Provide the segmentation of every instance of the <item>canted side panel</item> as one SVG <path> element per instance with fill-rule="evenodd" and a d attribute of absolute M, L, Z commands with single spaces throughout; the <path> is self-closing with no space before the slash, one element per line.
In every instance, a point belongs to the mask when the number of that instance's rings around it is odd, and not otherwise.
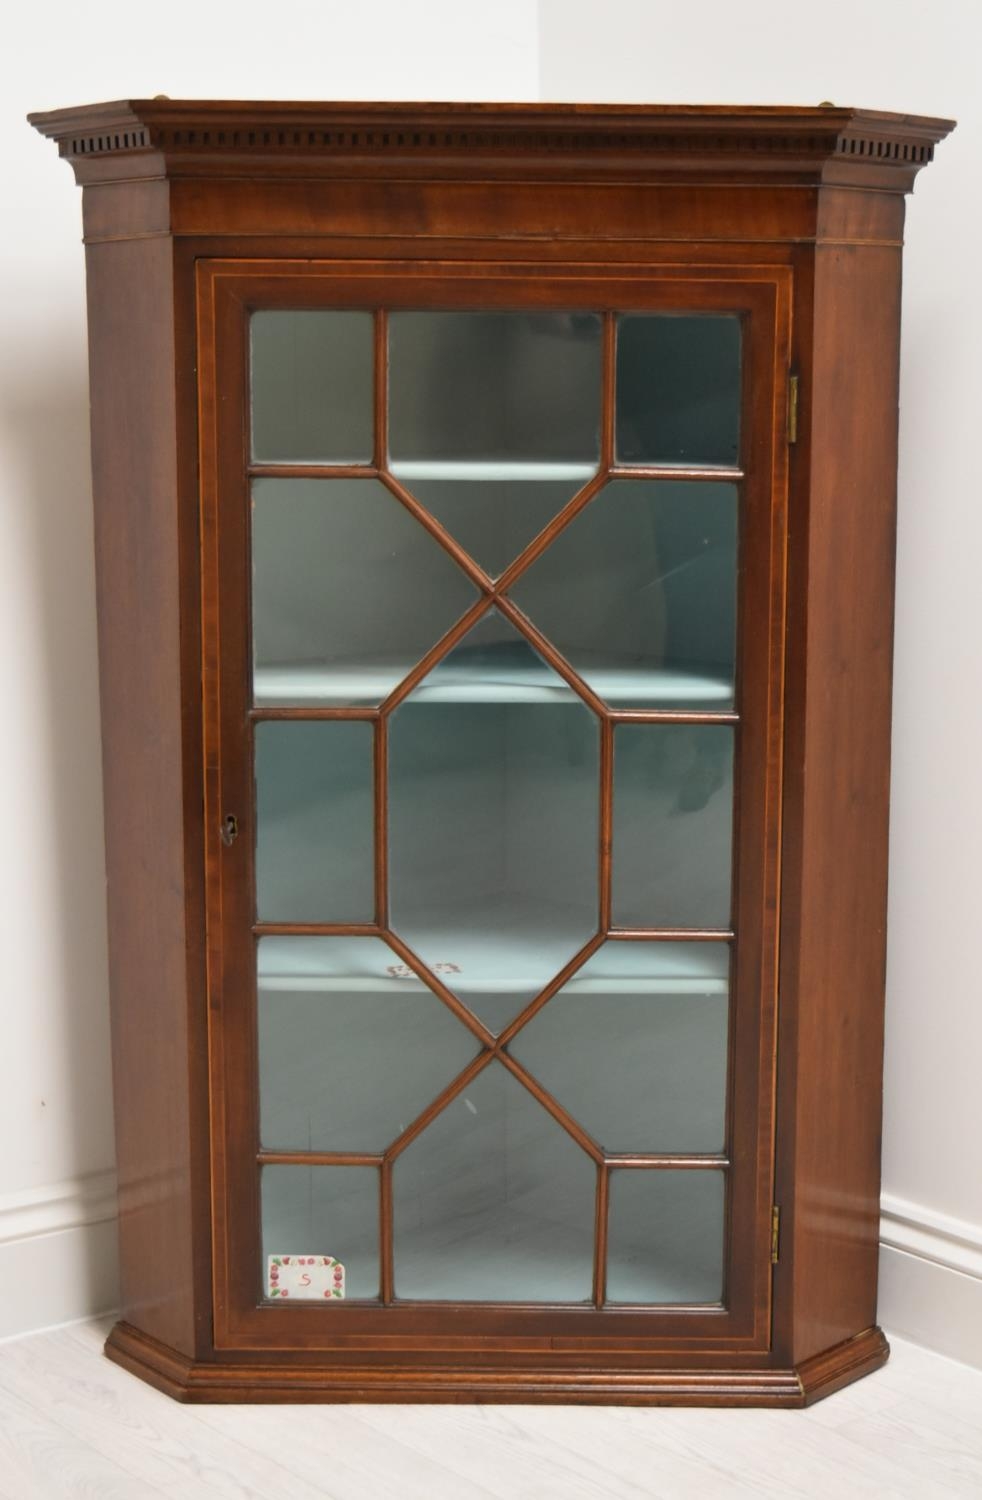
<path fill-rule="evenodd" d="M 776 1290 L 780 1327 L 792 1327 L 790 1356 L 799 1363 L 875 1324 L 881 1108 L 895 529 L 900 288 L 900 249 L 837 247 L 817 248 L 799 280 L 802 373 L 805 397 L 790 524 L 790 618 L 781 985 L 782 1009 L 778 1184 L 785 1213 Z"/>
<path fill-rule="evenodd" d="M 181 688 L 174 321 L 171 242 L 164 239 L 90 246 L 87 258 L 93 466 L 107 861 L 115 1119 L 119 1183 L 122 1304 L 129 1322 L 178 1351 L 193 1354 L 192 1256 L 187 999 L 187 948 Z"/>

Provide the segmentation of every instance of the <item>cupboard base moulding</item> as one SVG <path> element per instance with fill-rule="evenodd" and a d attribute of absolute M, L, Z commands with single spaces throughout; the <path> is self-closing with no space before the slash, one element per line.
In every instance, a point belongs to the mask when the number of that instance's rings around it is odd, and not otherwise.
<path fill-rule="evenodd" d="M 192 1361 L 122 1321 L 110 1333 L 105 1350 L 110 1359 L 175 1400 L 187 1403 L 311 1403 L 382 1402 L 655 1405 L 806 1407 L 885 1364 L 890 1348 L 882 1331 L 876 1326 L 803 1362 L 795 1368 L 750 1371 L 737 1369 L 617 1371 L 452 1368 L 346 1367 L 292 1364 L 287 1356 L 275 1363 Z"/>

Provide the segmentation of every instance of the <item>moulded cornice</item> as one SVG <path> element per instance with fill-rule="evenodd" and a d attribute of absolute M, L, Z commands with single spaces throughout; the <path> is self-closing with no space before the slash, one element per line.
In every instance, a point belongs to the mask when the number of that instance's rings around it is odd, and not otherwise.
<path fill-rule="evenodd" d="M 484 166 L 495 177 L 540 161 L 564 176 L 617 170 L 644 173 L 712 172 L 722 176 L 749 172 L 908 190 L 918 169 L 932 159 L 934 146 L 954 127 L 950 120 L 840 107 L 391 103 L 189 101 L 161 99 L 118 101 L 29 115 L 30 124 L 58 143 L 59 153 L 73 163 L 79 180 L 86 183 L 137 177 L 226 175 L 246 158 L 252 175 L 292 174 L 300 161 L 308 175 L 335 175 L 339 163 L 368 159 L 401 175 L 424 165 L 428 174 L 452 175 Z"/>

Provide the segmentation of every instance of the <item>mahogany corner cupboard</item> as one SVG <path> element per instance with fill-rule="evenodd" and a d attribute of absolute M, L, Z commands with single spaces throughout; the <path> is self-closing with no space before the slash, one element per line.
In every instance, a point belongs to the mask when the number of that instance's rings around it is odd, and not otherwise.
<path fill-rule="evenodd" d="M 187 102 L 155 98 L 32 115 L 84 185 L 123 1314 L 107 1343 L 112 1359 L 183 1401 L 495 1400 L 803 1406 L 884 1362 L 876 1294 L 901 249 L 906 193 L 951 121 L 827 106 L 802 108 Z"/>

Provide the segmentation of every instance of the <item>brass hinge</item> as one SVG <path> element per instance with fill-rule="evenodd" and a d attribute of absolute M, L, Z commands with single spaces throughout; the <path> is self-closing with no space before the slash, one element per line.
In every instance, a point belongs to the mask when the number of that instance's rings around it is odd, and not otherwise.
<path fill-rule="evenodd" d="M 771 1219 L 771 1240 L 770 1257 L 772 1265 L 776 1265 L 779 1260 L 780 1212 L 780 1208 L 773 1205 Z"/>
<path fill-rule="evenodd" d="M 790 374 L 788 382 L 787 427 L 787 440 L 789 444 L 795 444 L 798 439 L 799 386 L 800 382 L 798 374 Z"/>

